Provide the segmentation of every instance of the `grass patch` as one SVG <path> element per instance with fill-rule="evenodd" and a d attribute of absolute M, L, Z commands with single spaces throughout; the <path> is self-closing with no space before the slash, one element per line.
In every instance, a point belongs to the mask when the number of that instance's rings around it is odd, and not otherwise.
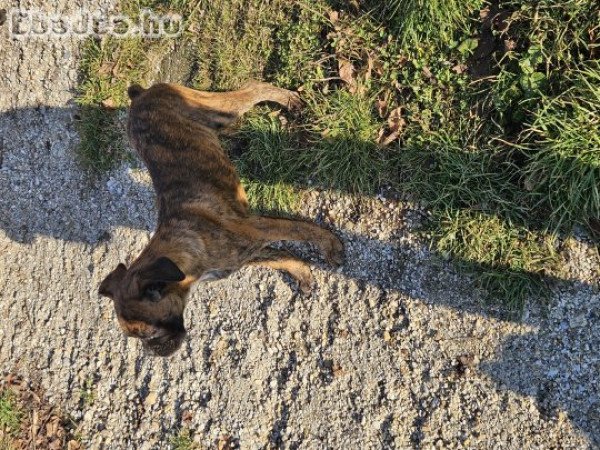
<path fill-rule="evenodd" d="M 130 154 L 126 151 L 124 127 L 119 124 L 119 111 L 124 110 L 128 104 L 127 87 L 133 83 L 145 84 L 156 56 L 166 51 L 168 44 L 167 40 L 155 39 L 150 40 L 136 37 L 120 39 L 110 38 L 103 39 L 87 39 L 83 45 L 80 67 L 80 77 L 82 81 L 79 87 L 77 102 L 80 107 L 79 119 L 77 125 L 81 138 L 78 155 L 83 167 L 102 173 L 131 158 Z M 121 2 L 121 10 L 135 20 L 143 8 L 161 9 L 164 5 L 162 1 L 136 1 Z"/>
<path fill-rule="evenodd" d="M 432 235 L 437 250 L 444 255 L 456 258 L 463 267 L 478 274 L 478 283 L 487 291 L 489 299 L 499 300 L 512 313 L 519 315 L 528 299 L 546 297 L 548 293 L 548 286 L 544 281 L 544 276 L 550 275 L 557 269 L 560 260 L 556 251 L 556 239 L 552 236 L 534 232 L 505 222 L 496 216 L 489 216 L 483 213 L 466 210 L 450 209 L 434 213 L 434 226 Z"/>
<path fill-rule="evenodd" d="M 181 428 L 175 435 L 170 438 L 170 445 L 172 450 L 194 450 L 200 448 L 193 440 L 189 429 L 185 428 Z"/>
<path fill-rule="evenodd" d="M 293 4 L 287 13 L 291 19 L 282 23 L 276 32 L 274 42 L 275 50 L 269 57 L 268 74 L 273 76 L 278 83 L 284 86 L 294 87 L 305 86 L 309 87 L 317 80 L 327 78 L 328 53 L 324 47 L 323 35 L 330 26 L 325 9 L 318 1 L 311 9 L 295 2 Z"/>
<path fill-rule="evenodd" d="M 10 390 L 2 390 L 0 393 L 0 429 L 2 438 L 8 441 L 10 437 L 14 437 L 19 432 L 22 418 L 22 413 L 17 404 L 15 396 Z"/>
<path fill-rule="evenodd" d="M 308 117 L 303 124 L 283 125 L 279 114 L 254 115 L 249 118 L 237 137 L 242 141 L 243 152 L 235 161 L 241 173 L 268 185 L 268 192 L 275 194 L 274 203 L 289 203 L 285 198 L 290 189 L 281 189 L 285 186 L 317 184 L 350 192 L 372 193 L 387 174 L 386 159 L 389 155 L 375 141 L 382 124 L 376 117 L 374 110 L 375 99 L 360 95 L 354 95 L 343 89 L 337 89 L 328 95 L 318 92 L 309 93 L 305 98 L 307 105 L 304 114 Z"/>
<path fill-rule="evenodd" d="M 315 180 L 322 185 L 352 192 L 373 193 L 385 175 L 385 151 L 374 142 L 383 123 L 376 119 L 374 108 L 376 98 L 357 93 L 353 94 L 344 89 L 338 89 L 327 95 L 317 93 L 307 97 L 309 121 L 307 127 L 311 136 L 309 146 L 300 153 L 301 161 L 309 170 Z"/>
<path fill-rule="evenodd" d="M 80 143 L 78 149 L 78 157 L 83 166 L 99 172 L 104 172 L 114 167 L 117 163 L 128 159 L 129 155 L 126 149 L 122 132 L 121 133 L 116 124 L 118 111 L 106 110 L 100 107 L 86 106 L 80 109 L 77 124 L 80 137 Z"/>
<path fill-rule="evenodd" d="M 530 159 L 525 171 L 525 184 L 540 207 L 547 211 L 549 221 L 548 226 L 556 229 L 589 224 L 590 220 L 600 218 L 600 65 L 594 64 L 570 74 L 571 89 L 554 98 L 545 96 L 534 114 L 534 121 L 528 129 L 525 137 L 526 149 Z"/>
<path fill-rule="evenodd" d="M 294 135 L 284 128 L 280 114 L 263 114 L 259 112 L 249 116 L 237 137 L 239 146 L 244 148 L 238 157 L 232 157 L 242 176 L 242 182 L 247 193 L 251 208 L 255 210 L 272 212 L 279 211 L 293 215 L 297 210 L 301 193 L 294 187 L 302 170 L 299 156 L 302 151 Z"/>
<path fill-rule="evenodd" d="M 473 16 L 485 3 L 481 0 L 391 0 L 387 1 L 373 0 L 366 4 L 373 9 L 373 14 L 381 16 L 392 32 L 398 36 L 404 49 L 419 47 L 450 45 L 455 47 L 458 43 L 456 39 L 470 31 L 470 22 Z"/>
<path fill-rule="evenodd" d="M 496 148 L 480 141 L 481 124 L 477 121 L 463 121 L 453 130 L 442 130 L 430 133 L 428 142 L 417 141 L 401 153 L 399 164 L 403 171 L 403 186 L 432 210 L 432 215 L 427 227 L 433 248 L 446 257 L 452 257 L 465 269 L 476 274 L 480 285 L 488 292 L 490 299 L 497 299 L 510 310 L 516 313 L 521 311 L 527 299 L 548 293 L 543 278 L 558 269 L 559 258 L 554 248 L 554 237 L 538 230 L 539 223 L 531 217 L 531 201 L 519 184 L 518 169 L 508 156 L 510 150 L 502 147 Z"/>
<path fill-rule="evenodd" d="M 267 68 L 274 45 L 274 34 L 285 18 L 284 0 L 276 0 L 268 3 L 257 0 L 218 0 L 213 2 L 207 2 L 203 5 L 204 13 L 194 26 L 198 31 L 191 38 L 200 43 L 197 56 L 199 63 L 199 70 L 193 80 L 193 85 L 199 89 L 216 90 L 229 90 L 238 87 L 250 78 L 261 79 Z"/>

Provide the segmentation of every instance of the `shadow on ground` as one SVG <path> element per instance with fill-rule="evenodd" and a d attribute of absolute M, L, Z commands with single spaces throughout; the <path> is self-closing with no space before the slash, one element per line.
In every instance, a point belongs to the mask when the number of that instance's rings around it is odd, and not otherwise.
<path fill-rule="evenodd" d="M 63 128 L 58 127 L 50 140 L 40 144 L 35 131 L 41 128 L 53 129 L 56 120 L 67 124 L 67 134 L 77 137 L 74 122 L 75 108 L 54 108 L 41 107 L 4 112 L 0 117 L 0 227 L 10 239 L 22 244 L 32 244 L 38 235 L 65 241 L 80 242 L 93 247 L 109 241 L 116 226 L 151 231 L 154 224 L 153 192 L 147 178 L 133 170 L 120 170 L 101 176 L 86 174 L 77 163 L 75 154 Z M 500 344 L 501 352 L 496 361 L 482 363 L 480 369 L 498 384 L 498 390 L 510 389 L 522 395 L 536 398 L 539 407 L 551 417 L 561 409 L 595 442 L 600 443 L 600 402 L 597 392 L 599 357 L 588 357 L 585 366 L 581 362 L 582 352 L 593 353 L 594 349 L 585 346 L 585 338 L 598 323 L 599 297 L 595 287 L 584 283 L 536 274 L 551 286 L 559 303 L 541 322 L 539 333 L 512 337 Z M 454 281 L 438 277 L 441 267 L 452 271 L 453 264 L 422 246 L 416 248 L 401 238 L 408 232 L 399 224 L 397 234 L 386 240 L 379 240 L 358 234 L 339 231 L 347 245 L 347 259 L 353 262 L 342 268 L 342 275 L 364 284 L 373 284 L 434 305 L 443 305 L 468 314 L 484 315 L 506 320 L 506 312 L 500 308 L 485 307 L 477 300 L 480 296 L 472 293 L 477 288 L 465 277 L 458 278 L 465 292 L 470 293 L 465 300 L 449 298 L 447 284 Z M 578 299 L 574 304 L 585 305 L 583 310 L 573 311 L 559 302 L 569 296 Z M 420 288 L 415 291 L 407 291 L 407 279 L 420 278 Z M 565 352 L 555 353 L 555 339 L 569 340 L 559 347 Z M 19 251 L 27 251 L 27 245 L 22 245 Z M 470 265 L 478 265 L 472 261 L 461 261 Z M 577 330 L 567 334 L 566 329 Z"/>

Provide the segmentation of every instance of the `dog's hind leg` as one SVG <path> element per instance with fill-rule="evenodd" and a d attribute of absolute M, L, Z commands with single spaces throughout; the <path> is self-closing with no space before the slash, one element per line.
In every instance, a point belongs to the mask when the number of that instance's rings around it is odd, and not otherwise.
<path fill-rule="evenodd" d="M 265 102 L 271 102 L 276 103 L 288 109 L 295 109 L 301 107 L 302 101 L 297 93 L 292 91 L 280 88 L 267 83 L 256 81 L 249 81 L 240 90 L 225 92 L 210 92 L 200 91 L 180 86 L 170 85 L 176 89 L 183 98 L 196 107 L 207 112 L 212 111 L 220 116 L 221 126 L 228 125 L 222 122 L 228 119 L 232 123 L 257 104 Z"/>
<path fill-rule="evenodd" d="M 323 228 L 313 223 L 300 220 L 296 220 L 280 218 L 273 218 L 261 216 L 253 216 L 247 219 L 249 223 L 258 233 L 261 239 L 268 242 L 285 241 L 304 241 L 312 243 L 317 246 L 328 262 L 335 265 L 339 265 L 342 263 L 344 250 L 343 245 L 339 238 L 330 231 Z"/>
<path fill-rule="evenodd" d="M 252 260 L 247 264 L 250 265 L 285 271 L 293 278 L 297 281 L 299 289 L 303 294 L 308 294 L 312 291 L 313 279 L 310 268 L 305 262 L 289 253 L 288 251 L 269 248 L 265 248 Z"/>

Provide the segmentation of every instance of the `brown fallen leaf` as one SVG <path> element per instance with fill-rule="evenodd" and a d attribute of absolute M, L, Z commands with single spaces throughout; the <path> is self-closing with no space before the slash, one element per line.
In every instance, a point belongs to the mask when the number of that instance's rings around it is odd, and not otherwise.
<path fill-rule="evenodd" d="M 390 112 L 390 114 L 388 118 L 387 129 L 380 130 L 378 136 L 377 141 L 381 146 L 386 147 L 399 138 L 403 130 L 406 125 L 406 121 L 404 119 L 401 115 L 402 111 L 402 107 L 398 107 Z"/>
<path fill-rule="evenodd" d="M 349 87 L 350 92 L 356 92 L 357 85 L 355 77 L 355 69 L 351 61 L 342 58 L 338 60 L 339 72 L 339 76 Z"/>
<path fill-rule="evenodd" d="M 488 19 L 490 12 L 490 8 L 488 7 L 483 8 L 485 9 L 480 10 L 480 18 L 482 21 Z"/>
<path fill-rule="evenodd" d="M 78 441 L 74 440 L 70 440 L 67 445 L 67 450 L 81 450 L 82 448 L 81 444 Z"/>
<path fill-rule="evenodd" d="M 363 50 L 362 55 L 362 60 L 365 67 L 361 74 L 363 78 L 367 81 L 371 79 L 375 63 L 375 61 L 371 53 L 366 50 Z"/>
<path fill-rule="evenodd" d="M 98 74 L 101 75 L 106 75 L 113 74 L 114 66 L 115 68 L 115 63 L 114 63 L 106 61 L 102 63 L 98 69 Z"/>
<path fill-rule="evenodd" d="M 384 64 L 383 62 L 377 59 L 376 59 L 372 61 L 372 64 L 371 71 L 378 76 L 382 76 L 383 75 L 385 71 Z"/>
<path fill-rule="evenodd" d="M 185 410 L 182 414 L 182 416 L 181 421 L 186 424 L 188 424 L 192 421 L 193 417 L 193 413 L 189 410 Z"/>
<path fill-rule="evenodd" d="M 330 11 L 329 14 L 329 18 L 330 22 L 334 25 L 339 21 L 340 13 L 337 11 Z"/>
<path fill-rule="evenodd" d="M 504 47 L 504 49 L 506 52 L 515 50 L 517 47 L 517 43 L 515 40 L 509 39 L 507 39 L 503 41 Z"/>
<path fill-rule="evenodd" d="M 342 376 L 344 374 L 344 370 L 343 369 L 338 362 L 334 362 L 333 369 L 333 377 L 337 378 L 338 377 Z"/>
<path fill-rule="evenodd" d="M 465 72 L 468 68 L 468 66 L 464 64 L 458 64 L 453 67 L 452 66 L 452 71 L 457 74 L 461 74 Z"/>
<path fill-rule="evenodd" d="M 117 105 L 115 101 L 111 98 L 109 98 L 102 101 L 102 106 L 106 108 L 107 109 L 116 109 Z"/>
<path fill-rule="evenodd" d="M 57 433 L 59 425 L 58 421 L 56 417 L 52 417 L 48 422 L 46 426 L 46 435 L 49 436 L 53 436 Z"/>
<path fill-rule="evenodd" d="M 388 110 L 388 105 L 387 101 L 380 99 L 379 98 L 376 102 L 376 107 L 379 117 L 382 118 L 386 117 Z"/>

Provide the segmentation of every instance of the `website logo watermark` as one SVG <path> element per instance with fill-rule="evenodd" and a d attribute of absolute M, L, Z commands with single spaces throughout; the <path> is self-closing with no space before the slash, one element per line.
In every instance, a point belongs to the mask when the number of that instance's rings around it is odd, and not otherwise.
<path fill-rule="evenodd" d="M 16 8 L 8 11 L 7 20 L 9 33 L 12 38 L 21 40 L 30 39 L 55 39 L 79 37 L 81 38 L 110 36 L 117 38 L 137 37 L 154 39 L 163 38 L 175 38 L 181 35 L 183 31 L 184 23 L 182 16 L 174 13 L 159 14 L 149 9 L 142 9 L 137 20 L 122 14 L 113 14 L 97 11 L 81 11 L 75 14 L 68 15 L 53 13 L 38 9 L 20 9 Z"/>

